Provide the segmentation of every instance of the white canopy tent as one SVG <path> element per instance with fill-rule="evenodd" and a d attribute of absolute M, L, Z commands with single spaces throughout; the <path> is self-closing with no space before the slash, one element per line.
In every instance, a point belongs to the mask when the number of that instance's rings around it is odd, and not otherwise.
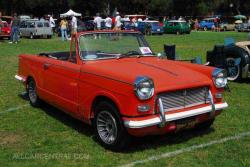
<path fill-rule="evenodd" d="M 63 14 L 60 14 L 60 17 L 64 17 L 73 16 L 82 16 L 82 14 L 81 13 L 77 13 L 70 9 L 69 11 Z"/>

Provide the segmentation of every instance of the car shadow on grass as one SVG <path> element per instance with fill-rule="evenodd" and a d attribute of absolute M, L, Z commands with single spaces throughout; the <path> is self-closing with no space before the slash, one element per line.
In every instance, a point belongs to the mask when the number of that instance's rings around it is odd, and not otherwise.
<path fill-rule="evenodd" d="M 191 139 L 198 137 L 204 136 L 213 132 L 214 128 L 212 127 L 206 130 L 200 130 L 192 129 L 184 130 L 174 133 L 170 133 L 163 135 L 148 136 L 142 137 L 131 137 L 131 141 L 126 149 L 125 149 L 119 152 L 121 153 L 129 153 L 138 152 L 149 149 L 154 149 L 158 148 L 162 146 L 169 146 L 181 143 L 184 143 Z M 77 131 L 81 134 L 85 135 L 92 138 L 94 142 L 98 143 L 98 141 L 96 135 L 95 135 L 93 127 L 82 122 L 81 121 L 74 118 L 60 110 L 44 102 L 42 102 L 40 109 L 43 111 L 48 115 L 61 122 L 67 126 Z M 24 93 L 18 95 L 25 100 L 28 100 L 27 95 Z"/>
<path fill-rule="evenodd" d="M 169 133 L 164 135 L 148 136 L 137 138 L 133 137 L 131 142 L 128 148 L 124 153 L 138 152 L 143 150 L 152 149 L 157 149 L 158 147 L 165 146 L 169 146 L 177 144 L 184 143 L 191 139 L 193 139 L 197 137 L 201 137 L 209 134 L 215 131 L 213 127 L 208 128 L 210 129 L 202 130 L 190 129 L 178 131 L 178 132 Z"/>
<path fill-rule="evenodd" d="M 94 135 L 94 131 L 92 127 L 89 125 L 84 123 L 79 120 L 74 118 L 53 106 L 45 102 L 42 102 L 41 106 L 39 108 L 48 115 L 61 122 L 67 126 L 79 132 L 80 133 L 90 137 Z M 22 92 L 24 93 L 19 94 L 19 98 L 20 97 L 23 99 L 28 101 L 29 99 L 26 92 Z"/>

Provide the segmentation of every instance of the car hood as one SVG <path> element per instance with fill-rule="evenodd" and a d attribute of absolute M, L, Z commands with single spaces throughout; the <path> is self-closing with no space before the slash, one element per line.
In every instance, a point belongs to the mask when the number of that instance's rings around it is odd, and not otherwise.
<path fill-rule="evenodd" d="M 87 62 L 83 66 L 82 70 L 88 73 L 126 83 L 133 85 L 134 82 L 138 76 L 146 76 L 151 78 L 154 82 L 156 91 L 160 92 L 161 91 L 181 89 L 185 88 L 203 86 L 209 86 L 212 82 L 211 78 L 204 74 L 192 68 L 185 66 L 186 63 L 179 62 L 156 58 L 157 57 L 142 57 L 140 58 L 126 58 L 106 60 L 92 61 Z M 189 62 L 188 66 L 192 66 Z M 192 65 L 197 67 L 199 65 Z"/>

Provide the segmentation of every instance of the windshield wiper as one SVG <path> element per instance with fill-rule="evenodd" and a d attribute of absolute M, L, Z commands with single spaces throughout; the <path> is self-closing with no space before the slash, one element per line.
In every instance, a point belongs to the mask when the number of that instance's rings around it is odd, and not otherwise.
<path fill-rule="evenodd" d="M 137 57 L 139 57 L 143 55 L 137 51 L 129 51 L 129 52 L 122 54 L 118 55 L 117 58 L 118 59 L 126 57 L 128 57 L 132 56 L 137 55 Z"/>

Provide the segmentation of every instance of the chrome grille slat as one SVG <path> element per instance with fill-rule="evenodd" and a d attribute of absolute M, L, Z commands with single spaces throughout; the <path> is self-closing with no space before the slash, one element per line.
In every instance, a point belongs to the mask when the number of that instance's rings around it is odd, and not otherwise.
<path fill-rule="evenodd" d="M 198 88 L 187 89 L 181 90 L 176 90 L 178 91 L 160 93 L 159 96 L 161 99 L 163 104 L 164 110 L 165 111 L 170 111 L 174 110 L 183 109 L 190 107 L 196 106 L 198 105 L 205 104 L 208 102 L 207 98 L 209 89 L 207 88 L 209 87 L 200 87 Z"/>

